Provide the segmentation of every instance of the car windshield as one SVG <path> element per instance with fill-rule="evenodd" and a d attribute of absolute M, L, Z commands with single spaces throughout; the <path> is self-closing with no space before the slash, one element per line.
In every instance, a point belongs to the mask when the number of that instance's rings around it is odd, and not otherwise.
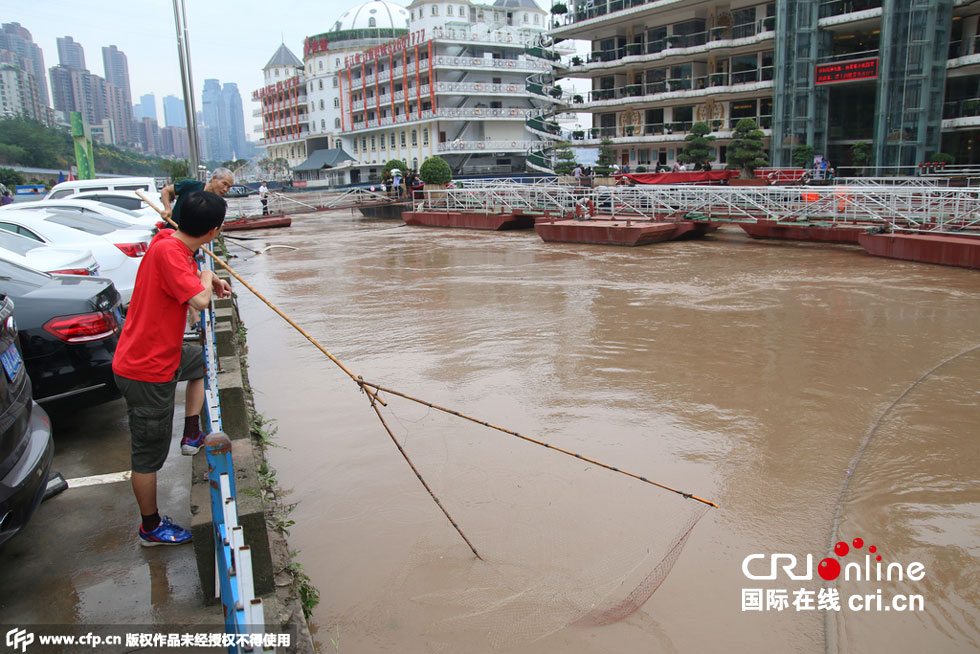
<path fill-rule="evenodd" d="M 40 242 L 27 238 L 18 235 L 0 228 L 0 247 L 11 252 L 24 256 L 32 250 L 44 246 Z"/>
<path fill-rule="evenodd" d="M 125 228 L 131 226 L 115 221 L 110 222 L 102 217 L 91 214 L 86 215 L 55 212 L 44 217 L 45 221 L 55 223 L 91 234 L 103 236 L 121 228 L 111 222 L 121 223 Z"/>

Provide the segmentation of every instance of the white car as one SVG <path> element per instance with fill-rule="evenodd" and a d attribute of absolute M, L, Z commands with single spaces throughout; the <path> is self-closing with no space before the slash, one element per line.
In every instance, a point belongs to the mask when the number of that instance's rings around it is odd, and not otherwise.
<path fill-rule="evenodd" d="M 103 217 L 82 214 L 49 207 L 44 211 L 0 211 L 0 228 L 46 243 L 62 246 L 89 248 L 98 263 L 102 276 L 112 279 L 124 302 L 127 306 L 132 294 L 139 265 L 152 237 L 152 232 L 144 229 L 117 229 Z"/>
<path fill-rule="evenodd" d="M 141 190 L 147 192 L 156 192 L 162 184 L 158 185 L 154 177 L 127 177 L 123 178 L 107 178 L 84 180 L 74 180 L 62 182 L 53 186 L 49 192 L 45 195 L 45 199 L 59 199 L 71 197 L 72 195 L 86 191 L 106 191 L 121 190 L 126 191 Z"/>
<path fill-rule="evenodd" d="M 71 199 L 94 201 L 110 205 L 117 208 L 134 212 L 146 218 L 151 222 L 159 227 L 163 222 L 156 210 L 133 191 L 111 191 L 85 191 L 74 195 Z M 160 192 L 141 192 L 145 197 L 157 207 L 162 209 L 163 205 Z"/>
<path fill-rule="evenodd" d="M 98 264 L 89 249 L 51 246 L 33 239 L 0 229 L 0 258 L 15 263 L 46 273 L 96 276 L 99 272 Z"/>
<path fill-rule="evenodd" d="M 55 208 L 67 211 L 73 211 L 81 214 L 101 216 L 106 218 L 115 220 L 128 225 L 150 230 L 156 229 L 160 216 L 148 208 L 153 215 L 140 211 L 135 211 L 91 199 L 79 199 L 73 198 L 62 200 L 42 200 L 35 202 L 10 205 L 0 210 L 0 216 L 3 211 L 37 211 Z"/>

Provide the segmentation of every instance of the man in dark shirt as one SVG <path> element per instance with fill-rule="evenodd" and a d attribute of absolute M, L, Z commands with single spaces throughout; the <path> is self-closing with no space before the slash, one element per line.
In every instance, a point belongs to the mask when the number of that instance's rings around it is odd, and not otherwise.
<path fill-rule="evenodd" d="M 206 184 L 197 180 L 188 178 L 178 181 L 171 185 L 164 187 L 161 191 L 161 199 L 164 209 L 163 218 L 172 218 L 179 225 L 179 213 L 184 198 L 194 192 L 203 191 L 211 192 L 223 197 L 234 183 L 234 176 L 228 168 L 218 168 L 213 171 L 210 181 Z M 171 205 L 176 197 L 176 202 Z"/>

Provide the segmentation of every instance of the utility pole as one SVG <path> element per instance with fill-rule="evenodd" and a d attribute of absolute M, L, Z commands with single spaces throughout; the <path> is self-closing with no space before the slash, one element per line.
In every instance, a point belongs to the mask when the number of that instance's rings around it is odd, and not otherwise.
<path fill-rule="evenodd" d="M 192 178 L 199 179 L 200 153 L 196 118 L 196 110 L 190 58 L 189 41 L 187 29 L 186 13 L 183 0 L 173 0 L 179 60 L 182 80 L 189 148 L 190 152 L 189 173 Z"/>

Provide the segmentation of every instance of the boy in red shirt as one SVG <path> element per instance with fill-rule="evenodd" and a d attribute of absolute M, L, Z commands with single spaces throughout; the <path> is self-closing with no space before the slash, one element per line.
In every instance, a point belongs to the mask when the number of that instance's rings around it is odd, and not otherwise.
<path fill-rule="evenodd" d="M 156 474 L 166 460 L 171 440 L 176 386 L 179 381 L 187 381 L 184 435 L 181 442 L 182 454 L 193 455 L 200 449 L 204 438 L 198 422 L 204 398 L 203 353 L 200 345 L 182 343 L 188 308 L 202 310 L 209 306 L 212 291 L 223 297 L 231 295 L 230 285 L 208 270 L 199 272 L 193 258 L 195 250 L 215 239 L 225 218 L 226 202 L 217 194 L 202 191 L 192 193 L 184 200 L 178 230 L 162 230 L 155 236 L 141 262 L 125 323 L 113 360 L 115 380 L 127 403 L 131 440 L 132 486 L 143 518 L 138 534 L 143 546 L 181 544 L 191 540 L 190 532 L 158 514 L 156 490 Z"/>

